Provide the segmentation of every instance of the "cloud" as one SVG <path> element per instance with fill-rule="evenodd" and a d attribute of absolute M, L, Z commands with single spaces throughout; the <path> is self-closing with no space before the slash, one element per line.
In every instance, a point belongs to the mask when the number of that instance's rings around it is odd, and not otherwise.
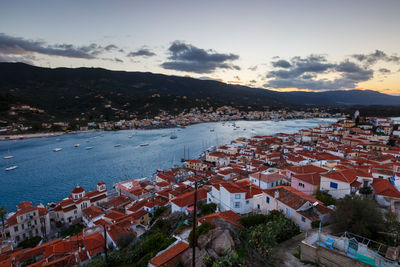
<path fill-rule="evenodd" d="M 130 57 L 141 57 L 139 56 L 146 57 L 151 57 L 156 55 L 155 53 L 146 48 L 144 48 L 137 50 L 138 51 L 128 53 L 127 56 Z"/>
<path fill-rule="evenodd" d="M 60 44 L 50 45 L 43 41 L 42 40 L 38 41 L 28 40 L 23 38 L 10 36 L 0 32 L 0 53 L 5 54 L 21 55 L 34 54 L 36 53 L 45 55 L 54 56 L 58 56 L 75 58 L 94 59 L 100 54 L 106 51 L 110 51 L 117 48 L 115 45 L 109 45 L 105 47 L 99 45 L 94 43 L 86 46 L 77 46 L 70 44 Z"/>
<path fill-rule="evenodd" d="M 272 66 L 274 67 L 289 68 L 291 67 L 291 65 L 288 61 L 284 60 L 277 60 L 279 61 L 272 62 Z"/>
<path fill-rule="evenodd" d="M 258 81 L 254 80 L 250 80 L 249 83 L 256 83 Z"/>
<path fill-rule="evenodd" d="M 263 86 L 267 88 L 293 88 L 315 90 L 334 90 L 351 89 L 355 88 L 359 82 L 367 81 L 373 78 L 374 71 L 366 66 L 362 66 L 358 63 L 353 62 L 348 59 L 338 63 L 328 62 L 326 56 L 320 55 L 311 55 L 307 57 L 294 57 L 289 60 L 280 60 L 272 62 L 272 66 L 276 68 L 266 74 L 267 81 Z M 317 78 L 319 77 L 326 74 L 331 74 L 335 79 Z"/>
<path fill-rule="evenodd" d="M 240 70 L 240 67 L 231 63 L 232 61 L 237 60 L 240 56 L 230 53 L 228 54 L 218 53 L 212 50 L 207 50 L 195 47 L 195 46 L 178 41 L 174 41 L 168 49 L 170 54 L 168 58 L 169 61 L 162 63 L 161 66 L 166 69 L 173 69 L 173 70 L 190 72 L 199 73 L 211 73 L 218 69 L 231 69 Z"/>
<path fill-rule="evenodd" d="M 386 73 L 391 73 L 391 70 L 390 70 L 386 68 L 380 68 L 379 71 L 381 73 L 388 74 Z"/>
<path fill-rule="evenodd" d="M 35 56 L 31 55 L 16 55 L 18 56 L 10 55 L 4 55 L 0 53 L 0 62 L 20 62 L 32 65 L 34 65 Z"/>
<path fill-rule="evenodd" d="M 256 71 L 258 67 L 259 66 L 255 65 L 248 68 L 248 69 L 252 71 Z"/>
<path fill-rule="evenodd" d="M 125 61 L 121 60 L 123 59 L 115 58 L 114 61 L 119 63 L 123 63 Z"/>
<path fill-rule="evenodd" d="M 400 63 L 400 57 L 394 54 L 390 56 L 388 55 L 384 52 L 380 50 L 375 50 L 375 52 L 368 54 L 357 54 L 351 55 L 351 57 L 356 59 L 361 62 L 366 64 L 367 65 L 372 65 L 379 61 L 383 61 L 396 63 Z"/>
<path fill-rule="evenodd" d="M 233 77 L 235 78 L 234 79 L 238 80 L 239 81 L 240 81 L 240 77 L 237 75 Z"/>

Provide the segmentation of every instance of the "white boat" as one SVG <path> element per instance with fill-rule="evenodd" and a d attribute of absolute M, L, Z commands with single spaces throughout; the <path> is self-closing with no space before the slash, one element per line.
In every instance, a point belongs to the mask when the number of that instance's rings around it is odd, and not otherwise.
<path fill-rule="evenodd" d="M 176 139 L 177 137 L 178 136 L 174 133 L 172 133 L 170 137 L 170 139 Z"/>
<path fill-rule="evenodd" d="M 144 143 L 139 145 L 143 147 L 144 146 L 149 146 L 149 143 Z"/>
<path fill-rule="evenodd" d="M 130 135 L 129 137 L 128 135 L 128 138 L 132 138 L 133 136 L 134 135 Z"/>
<path fill-rule="evenodd" d="M 79 144 L 75 144 L 74 147 L 79 147 L 81 145 Z"/>
<path fill-rule="evenodd" d="M 92 148 L 94 147 L 89 146 L 89 147 L 84 148 L 87 150 L 93 149 Z"/>
<path fill-rule="evenodd" d="M 19 167 L 17 165 L 13 165 L 4 169 L 6 170 L 4 171 L 10 171 L 15 169 Z"/>
<path fill-rule="evenodd" d="M 121 145 L 122 144 L 118 144 L 114 145 L 114 147 L 120 147 Z"/>
<path fill-rule="evenodd" d="M 53 149 L 54 152 L 58 152 L 64 149 L 62 148 L 57 148 Z"/>
<path fill-rule="evenodd" d="M 7 155 L 9 156 L 5 156 L 2 158 L 7 159 L 11 159 L 15 157 L 11 155 Z"/>

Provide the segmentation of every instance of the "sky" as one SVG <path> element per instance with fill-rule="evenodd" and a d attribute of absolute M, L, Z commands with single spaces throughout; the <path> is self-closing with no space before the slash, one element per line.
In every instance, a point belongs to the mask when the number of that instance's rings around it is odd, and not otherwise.
<path fill-rule="evenodd" d="M 400 95 L 400 0 L 334 0 L 252 1 L 220 0 L 184 1 L 168 0 L 154 1 L 116 0 L 112 1 L 94 0 L 77 1 L 73 0 L 28 1 L 0 0 L 0 62 L 23 62 L 44 67 L 99 67 L 113 70 L 140 71 L 218 80 L 229 83 L 282 91 L 300 90 L 311 91 L 362 89 L 376 90 L 384 93 Z"/>

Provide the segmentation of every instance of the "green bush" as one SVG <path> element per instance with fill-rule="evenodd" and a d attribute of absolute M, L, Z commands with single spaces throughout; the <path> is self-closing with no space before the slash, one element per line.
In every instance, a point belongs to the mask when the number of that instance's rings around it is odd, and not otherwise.
<path fill-rule="evenodd" d="M 81 232 L 84 227 L 82 224 L 75 224 L 64 230 L 60 233 L 63 238 L 67 237 L 68 236 L 72 236 L 77 234 Z"/>
<path fill-rule="evenodd" d="M 318 220 L 313 220 L 311 223 L 311 227 L 315 229 L 315 228 L 319 228 L 320 222 L 322 221 Z"/>
<path fill-rule="evenodd" d="M 206 204 L 202 205 L 201 210 L 201 215 L 203 216 L 211 214 L 215 212 L 217 208 L 217 205 L 214 203 L 208 203 L 210 204 Z"/>
<path fill-rule="evenodd" d="M 321 191 L 317 191 L 315 195 L 315 198 L 319 200 L 325 204 L 327 206 L 331 205 L 335 205 L 336 201 L 329 193 Z"/>
<path fill-rule="evenodd" d="M 168 207 L 164 206 L 158 208 L 154 211 L 154 215 L 153 219 L 155 219 L 159 217 L 162 213 L 168 209 Z"/>
<path fill-rule="evenodd" d="M 24 249 L 28 248 L 32 248 L 38 245 L 41 240 L 41 237 L 37 236 L 35 236 L 27 239 L 26 239 L 20 243 L 19 243 L 18 247 L 22 247 Z"/>
<path fill-rule="evenodd" d="M 268 220 L 268 216 L 261 214 L 251 214 L 244 216 L 240 221 L 240 223 L 246 228 L 247 228 L 258 225 L 264 223 L 266 223 Z"/>

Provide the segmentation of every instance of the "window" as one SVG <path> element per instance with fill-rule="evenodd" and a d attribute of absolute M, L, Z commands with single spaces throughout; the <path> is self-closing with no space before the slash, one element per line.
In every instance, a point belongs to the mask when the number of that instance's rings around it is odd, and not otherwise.
<path fill-rule="evenodd" d="M 338 188 L 338 184 L 333 182 L 330 182 L 330 187 L 336 189 Z"/>
<path fill-rule="evenodd" d="M 240 194 L 235 194 L 235 199 L 240 199 L 241 198 Z"/>
<path fill-rule="evenodd" d="M 246 200 L 246 204 L 249 204 L 249 200 Z"/>
<path fill-rule="evenodd" d="M 34 211 L 33 216 L 36 216 L 36 213 Z"/>
<path fill-rule="evenodd" d="M 240 208 L 240 202 L 235 202 L 234 205 L 235 208 Z"/>
<path fill-rule="evenodd" d="M 286 215 L 290 216 L 290 209 L 288 208 L 286 208 Z"/>
<path fill-rule="evenodd" d="M 305 217 L 302 216 L 301 219 L 302 222 L 305 222 L 305 220 L 306 222 Z"/>
<path fill-rule="evenodd" d="M 18 232 L 18 226 L 15 226 L 14 229 L 15 232 Z"/>
<path fill-rule="evenodd" d="M 23 231 L 24 229 L 24 224 L 21 225 L 22 229 Z"/>
<path fill-rule="evenodd" d="M 270 203 L 270 199 L 267 195 L 266 199 L 266 203 Z"/>
<path fill-rule="evenodd" d="M 303 183 L 299 182 L 299 187 L 300 187 L 304 188 L 305 186 Z"/>
<path fill-rule="evenodd" d="M 260 209 L 260 204 L 257 204 L 257 209 L 261 210 Z"/>

